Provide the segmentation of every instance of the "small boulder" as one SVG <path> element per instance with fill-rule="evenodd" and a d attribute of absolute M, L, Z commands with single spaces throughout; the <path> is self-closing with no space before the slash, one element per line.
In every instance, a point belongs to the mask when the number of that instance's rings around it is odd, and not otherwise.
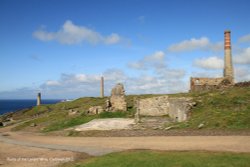
<path fill-rule="evenodd" d="M 79 113 L 79 111 L 75 109 L 71 109 L 68 111 L 68 115 L 75 115 Z"/>
<path fill-rule="evenodd" d="M 169 130 L 173 128 L 173 126 L 168 126 L 170 127 L 167 127 L 163 130 Z"/>
<path fill-rule="evenodd" d="M 30 127 L 34 127 L 38 125 L 36 123 L 32 123 L 31 122 Z"/>
<path fill-rule="evenodd" d="M 199 123 L 198 129 L 200 129 L 204 127 L 205 125 L 206 124 L 202 123 L 200 125 Z"/>

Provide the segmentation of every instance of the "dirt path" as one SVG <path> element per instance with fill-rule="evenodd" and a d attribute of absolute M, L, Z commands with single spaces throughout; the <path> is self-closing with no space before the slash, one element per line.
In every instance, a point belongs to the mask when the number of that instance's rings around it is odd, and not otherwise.
<path fill-rule="evenodd" d="M 84 153 L 80 153 L 68 151 L 56 150 L 47 149 L 43 148 L 29 147 L 24 146 L 16 145 L 0 142 L 0 166 L 9 167 L 35 167 L 33 166 L 40 167 L 54 167 L 66 162 L 73 161 L 79 159 L 83 160 L 89 158 L 90 158 L 90 156 Z"/>
<path fill-rule="evenodd" d="M 140 137 L 73 137 L 51 136 L 46 136 L 39 134 L 19 132 L 8 132 L 9 136 L 3 136 L 3 134 L 0 135 L 0 143 L 6 143 L 19 145 L 24 146 L 40 148 L 44 148 L 56 150 L 64 150 L 78 152 L 83 152 L 92 155 L 97 156 L 106 154 L 112 152 L 120 151 L 130 149 L 143 149 L 166 150 L 196 150 L 219 151 L 242 152 L 250 152 L 250 136 L 162 136 Z"/>

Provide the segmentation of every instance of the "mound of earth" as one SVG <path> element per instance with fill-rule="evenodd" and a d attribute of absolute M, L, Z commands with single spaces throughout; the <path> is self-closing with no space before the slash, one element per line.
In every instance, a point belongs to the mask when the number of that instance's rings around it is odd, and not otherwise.
<path fill-rule="evenodd" d="M 95 130 L 111 130 L 128 129 L 132 129 L 132 125 L 134 125 L 135 124 L 134 119 L 126 118 L 110 118 L 106 119 L 95 119 L 87 123 L 80 125 L 75 128 L 76 131 L 80 131 Z"/>

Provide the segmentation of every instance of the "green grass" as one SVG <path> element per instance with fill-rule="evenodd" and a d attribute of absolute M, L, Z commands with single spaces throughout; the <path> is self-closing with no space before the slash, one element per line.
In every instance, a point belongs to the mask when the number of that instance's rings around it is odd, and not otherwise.
<path fill-rule="evenodd" d="M 175 123 L 177 128 L 183 128 L 196 129 L 202 122 L 205 126 L 202 128 L 209 129 L 228 129 L 226 130 L 250 129 L 250 87 L 245 87 L 243 88 L 237 87 L 232 88 L 221 91 L 214 91 L 198 93 L 189 93 L 171 94 L 170 97 L 192 97 L 197 104 L 192 110 L 191 117 L 187 122 L 179 123 Z M 162 96 L 160 95 L 145 94 L 147 95 L 130 95 L 126 96 L 128 111 L 114 112 L 104 112 L 97 116 L 89 116 L 85 115 L 86 111 L 92 106 L 101 106 L 105 107 L 105 102 L 108 97 L 102 98 L 86 97 L 77 99 L 77 100 L 49 105 L 43 105 L 34 107 L 31 109 L 14 114 L 13 118 L 15 119 L 19 118 L 25 120 L 33 118 L 31 120 L 19 125 L 12 130 L 21 130 L 33 123 L 40 124 L 45 132 L 50 131 L 59 130 L 87 122 L 95 118 L 134 118 L 135 109 L 134 104 L 136 99 L 140 99 L 158 96 Z M 67 112 L 71 109 L 77 110 L 80 114 L 73 116 L 69 116 Z"/>
<path fill-rule="evenodd" d="M 109 154 L 99 157 L 92 158 L 84 162 L 77 162 L 69 166 L 78 167 L 248 167 L 250 163 L 250 154 L 248 153 L 243 154 L 237 153 L 225 153 L 203 152 L 170 152 L 148 151 L 126 151 L 128 152 L 113 153 Z"/>
<path fill-rule="evenodd" d="M 195 102 L 197 102 L 197 106 L 192 109 L 191 118 L 188 122 L 180 123 L 178 124 L 180 128 L 197 128 L 199 124 L 203 123 L 205 124 L 205 128 L 210 129 L 229 129 L 233 130 L 242 129 L 250 129 L 250 88 L 248 87 L 244 88 L 240 88 L 232 88 L 222 91 L 214 91 L 202 93 L 197 93 L 189 94 L 189 96 L 193 97 Z"/>
<path fill-rule="evenodd" d="M 78 125 L 89 122 L 90 121 L 96 118 L 124 118 L 133 117 L 135 110 L 132 108 L 126 112 L 122 111 L 112 112 L 104 112 L 98 115 L 87 115 L 83 113 L 79 115 L 72 116 L 68 116 L 68 112 L 64 110 L 59 111 L 55 110 L 52 112 L 46 113 L 42 116 L 25 122 L 11 129 L 15 131 L 16 131 L 24 129 L 29 126 L 33 123 L 44 127 L 43 129 L 42 127 L 42 132 L 48 132 L 60 130 Z"/>
<path fill-rule="evenodd" d="M 96 116 L 83 116 L 79 117 L 76 117 L 68 119 L 64 119 L 59 121 L 57 121 L 49 125 L 43 129 L 43 132 L 47 132 L 59 130 L 71 127 L 85 123 L 86 123 L 96 118 Z"/>

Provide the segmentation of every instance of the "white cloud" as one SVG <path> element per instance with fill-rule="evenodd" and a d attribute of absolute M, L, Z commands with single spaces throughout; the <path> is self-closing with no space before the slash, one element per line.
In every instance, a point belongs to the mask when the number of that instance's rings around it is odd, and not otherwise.
<path fill-rule="evenodd" d="M 250 64 L 250 47 L 244 49 L 239 53 L 237 54 L 233 57 L 233 61 L 238 64 Z"/>
<path fill-rule="evenodd" d="M 184 77 L 186 73 L 185 70 L 181 69 L 175 69 L 163 68 L 160 70 L 158 70 L 158 74 L 162 76 L 162 77 L 166 77 L 168 79 L 175 79 L 182 78 Z"/>
<path fill-rule="evenodd" d="M 135 69 L 141 70 L 145 70 L 151 67 L 159 68 L 163 66 L 164 64 L 165 55 L 164 52 L 160 51 L 157 51 L 151 55 L 147 56 L 146 56 L 142 59 L 136 62 L 132 62 L 128 64 L 129 67 Z"/>
<path fill-rule="evenodd" d="M 246 42 L 250 42 L 250 34 L 248 34 L 239 38 L 239 42 L 243 42 L 241 43 Z"/>
<path fill-rule="evenodd" d="M 209 39 L 206 37 L 202 37 L 199 39 L 193 38 L 189 40 L 186 40 L 182 41 L 179 43 L 174 44 L 169 47 L 168 50 L 172 52 L 176 52 L 191 51 L 197 49 L 201 49 L 207 47 L 209 44 Z"/>
<path fill-rule="evenodd" d="M 105 77 L 105 81 L 106 80 L 112 81 L 123 82 L 128 79 L 126 75 L 122 70 L 118 69 L 110 69 L 106 70 L 103 74 L 103 76 Z"/>
<path fill-rule="evenodd" d="M 178 43 L 170 45 L 168 48 L 168 51 L 173 52 L 184 52 L 198 50 L 212 51 L 219 52 L 217 51 L 222 51 L 224 47 L 224 43 L 223 42 L 211 43 L 209 39 L 206 37 L 202 37 L 200 38 L 194 38 L 187 40 L 182 41 Z"/>
<path fill-rule="evenodd" d="M 110 69 L 106 70 L 103 74 L 105 82 L 105 95 L 110 95 L 111 90 L 114 85 L 118 83 L 123 83 L 127 94 L 134 94 L 157 93 L 172 93 L 176 92 L 187 91 L 187 84 L 183 80 L 185 75 L 185 71 L 181 69 L 171 69 L 167 67 L 165 60 L 165 55 L 163 51 L 158 51 L 150 55 L 145 57 L 137 62 L 134 62 L 134 64 L 140 64 L 140 68 L 138 68 L 142 73 L 137 76 L 131 77 L 123 71 L 119 69 Z M 67 97 L 71 97 L 94 96 L 99 95 L 100 91 L 100 79 L 101 75 L 90 75 L 83 73 L 79 74 L 62 74 L 59 80 L 55 81 L 50 80 L 46 82 L 40 86 L 41 91 L 45 94 L 56 95 L 61 96 L 67 95 Z M 149 70 L 144 70 L 145 67 Z"/>
<path fill-rule="evenodd" d="M 107 44 L 114 44 L 119 42 L 120 40 L 121 42 L 121 38 L 118 34 L 112 33 L 111 35 L 106 37 L 105 42 Z"/>
<path fill-rule="evenodd" d="M 33 32 L 33 36 L 38 39 L 42 41 L 50 41 L 54 40 L 59 42 L 63 44 L 76 44 L 80 43 L 85 42 L 93 44 L 101 43 L 110 44 L 115 44 L 121 42 L 122 38 L 117 34 L 113 33 L 107 36 L 104 36 L 97 32 L 93 30 L 86 27 L 82 26 L 75 25 L 72 21 L 68 20 L 67 20 L 60 29 L 56 32 L 48 32 L 44 29 L 40 29 Z"/>
<path fill-rule="evenodd" d="M 224 61 L 222 59 L 215 56 L 213 56 L 211 57 L 198 59 L 194 60 L 193 64 L 194 66 L 206 69 L 222 69 L 224 65 Z"/>
<path fill-rule="evenodd" d="M 45 84 L 48 86 L 59 86 L 61 84 L 57 81 L 51 80 L 48 80 Z"/>
<path fill-rule="evenodd" d="M 146 56 L 140 60 L 139 60 L 136 62 L 129 63 L 128 66 L 137 70 L 150 70 L 155 72 L 155 74 L 161 77 L 165 77 L 169 79 L 176 78 L 180 78 L 184 77 L 185 73 L 185 71 L 181 69 L 172 69 L 168 68 L 166 63 L 165 60 L 165 53 L 161 51 L 158 51 L 153 54 L 148 56 Z"/>
<path fill-rule="evenodd" d="M 134 62 L 127 65 L 137 70 L 141 70 L 143 72 L 142 75 L 137 78 L 135 78 L 131 79 L 130 84 L 131 91 L 132 90 L 136 92 L 155 93 L 171 93 L 176 92 L 187 91 L 186 86 L 183 81 L 183 79 L 185 75 L 185 70 L 181 69 L 172 69 L 168 68 L 168 67 L 165 60 L 165 53 L 161 51 L 157 51 L 151 55 L 147 56 L 136 62 Z M 176 85 L 172 84 L 174 83 L 179 83 Z M 151 75 L 152 73 L 153 71 L 153 75 Z"/>
<path fill-rule="evenodd" d="M 210 71 L 206 70 L 201 70 L 203 71 L 198 71 L 198 72 L 196 71 L 192 72 L 191 76 L 193 77 L 197 77 L 212 78 L 217 78 L 222 77 L 223 73 L 222 71 L 216 70 L 208 70 Z"/>
<path fill-rule="evenodd" d="M 208 47 L 204 49 L 206 50 L 217 51 L 215 52 L 219 51 L 223 51 L 224 49 L 224 42 L 211 43 L 211 41 L 208 46 L 206 46 Z"/>
<path fill-rule="evenodd" d="M 158 51 L 153 54 L 149 56 L 146 56 L 145 59 L 147 61 L 163 61 L 165 56 L 164 52 L 162 51 Z"/>
<path fill-rule="evenodd" d="M 250 68 L 244 67 L 236 67 L 235 70 L 236 82 L 249 81 L 250 81 Z"/>

